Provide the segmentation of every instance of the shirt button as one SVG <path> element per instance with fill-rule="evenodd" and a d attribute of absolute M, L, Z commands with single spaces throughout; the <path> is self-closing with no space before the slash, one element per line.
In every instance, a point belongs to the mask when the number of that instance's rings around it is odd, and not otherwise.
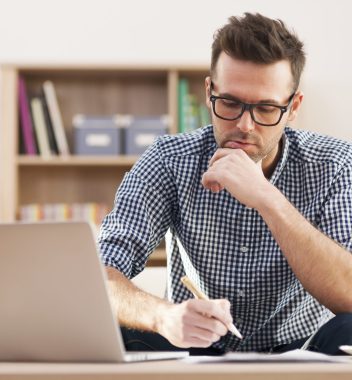
<path fill-rule="evenodd" d="M 246 293 L 242 290 L 238 290 L 237 293 L 240 297 L 243 297 L 245 294 Z"/>
<path fill-rule="evenodd" d="M 242 246 L 241 248 L 240 246 L 240 250 L 243 254 L 244 253 L 248 252 L 248 247 L 244 246 Z"/>

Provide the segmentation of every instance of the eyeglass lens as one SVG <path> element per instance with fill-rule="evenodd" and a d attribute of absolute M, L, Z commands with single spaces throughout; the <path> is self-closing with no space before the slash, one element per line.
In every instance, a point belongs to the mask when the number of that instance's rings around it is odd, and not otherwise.
<path fill-rule="evenodd" d="M 267 124 L 269 125 L 278 123 L 281 117 L 282 112 L 280 108 L 275 106 L 267 105 L 256 105 L 251 107 L 252 111 L 251 113 L 255 123 L 256 122 L 262 124 Z M 244 106 L 242 103 L 232 100 L 228 99 L 216 98 L 214 106 L 216 114 L 220 117 L 226 119 L 232 120 L 236 119 L 241 116 Z"/>

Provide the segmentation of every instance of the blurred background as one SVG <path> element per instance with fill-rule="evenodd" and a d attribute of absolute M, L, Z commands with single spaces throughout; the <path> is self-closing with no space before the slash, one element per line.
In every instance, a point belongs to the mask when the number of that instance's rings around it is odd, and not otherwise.
<path fill-rule="evenodd" d="M 273 0 L 180 0 L 176 1 L 154 0 L 30 0 L 0 0 L 0 62 L 29 63 L 97 63 L 156 64 L 167 63 L 208 64 L 213 33 L 216 29 L 224 24 L 229 16 L 241 14 L 246 11 L 263 13 L 268 16 L 281 19 L 294 29 L 305 43 L 308 61 L 302 84 L 306 96 L 303 109 L 295 126 L 352 140 L 352 129 L 350 123 L 352 71 L 351 17 L 352 5 L 351 0 L 313 0 L 301 1 Z"/>
<path fill-rule="evenodd" d="M 135 156 L 97 157 L 77 157 L 78 151 L 72 152 L 73 129 L 71 123 L 74 113 L 94 111 L 100 115 L 119 112 L 119 101 L 123 100 L 127 90 L 130 97 L 125 106 L 121 106 L 122 112 L 140 114 L 143 106 L 149 108 L 153 117 L 169 112 L 176 121 L 180 103 L 178 83 L 189 84 L 191 89 L 204 99 L 202 83 L 210 61 L 210 51 L 214 31 L 226 23 L 228 17 L 246 12 L 259 12 L 269 17 L 282 19 L 304 42 L 307 55 L 307 65 L 300 85 L 305 97 L 300 114 L 294 126 L 352 141 L 351 113 L 352 67 L 352 2 L 348 0 L 314 0 L 298 1 L 276 0 L 147 0 L 0 0 L 0 65 L 10 65 L 10 69 L 1 75 L 0 126 L 0 222 L 18 220 L 41 220 L 47 211 L 64 220 L 72 218 L 73 209 L 78 209 L 80 214 L 99 225 L 101 218 L 111 207 L 116 188 L 123 175 L 135 161 Z M 55 85 L 71 150 L 69 158 L 61 159 L 61 152 L 55 151 L 46 156 L 38 150 L 32 155 L 20 148 L 19 137 L 24 126 L 20 124 L 17 86 L 19 75 L 23 77 L 30 91 L 36 91 L 44 80 L 51 79 Z M 151 292 L 163 296 L 165 288 L 165 249 L 162 243 L 152 263 L 154 267 L 136 279 Z M 130 66 L 148 67 L 136 76 L 137 71 L 129 71 Z M 99 68 L 90 72 L 79 72 L 86 65 Z M 124 67 L 115 73 L 113 69 L 103 68 L 110 65 Z M 147 68 L 151 65 L 160 66 L 155 74 Z M 77 67 L 66 73 L 65 66 Z M 178 130 L 175 124 L 171 129 L 173 133 Z M 157 101 L 148 104 L 154 96 Z M 191 66 L 198 67 L 194 73 Z"/>

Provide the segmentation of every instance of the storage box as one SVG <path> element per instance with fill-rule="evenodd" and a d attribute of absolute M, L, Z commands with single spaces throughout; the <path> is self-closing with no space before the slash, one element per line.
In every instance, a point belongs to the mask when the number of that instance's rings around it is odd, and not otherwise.
<path fill-rule="evenodd" d="M 89 117 L 82 115 L 76 115 L 73 120 L 74 132 L 74 153 L 78 155 L 116 155 L 121 154 L 121 129 L 120 129 L 117 116 L 107 117 Z"/>
<path fill-rule="evenodd" d="M 125 136 L 124 140 L 125 144 L 125 153 L 128 155 L 140 155 L 154 142 L 157 137 L 168 133 L 169 123 L 168 117 L 164 116 L 158 117 L 133 117 L 125 128 Z"/>

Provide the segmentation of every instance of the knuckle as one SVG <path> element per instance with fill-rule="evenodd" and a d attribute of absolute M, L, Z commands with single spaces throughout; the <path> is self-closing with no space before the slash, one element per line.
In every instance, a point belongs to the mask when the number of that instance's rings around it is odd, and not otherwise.
<path fill-rule="evenodd" d="M 219 333 L 221 336 L 225 336 L 228 332 L 228 330 L 225 326 L 224 324 L 220 324 L 219 329 Z"/>
<path fill-rule="evenodd" d="M 187 322 L 188 318 L 187 319 L 187 314 L 183 313 L 181 316 L 181 321 L 183 327 Z"/>
<path fill-rule="evenodd" d="M 226 326 L 222 323 L 218 321 L 217 320 L 216 325 L 214 328 L 214 331 L 216 331 L 217 335 L 223 336 L 227 334 L 227 330 Z"/>
<path fill-rule="evenodd" d="M 193 303 L 192 301 L 194 300 L 188 300 L 184 302 L 184 307 L 186 312 L 189 312 L 192 308 L 192 303 Z"/>
<path fill-rule="evenodd" d="M 215 315 L 218 307 L 219 306 L 215 303 L 217 302 L 211 302 L 209 305 L 209 310 L 208 308 L 209 313 L 213 315 L 214 313 Z"/>
<path fill-rule="evenodd" d="M 230 309 L 231 305 L 231 303 L 226 299 L 221 300 L 222 303 L 225 308 Z"/>
<path fill-rule="evenodd" d="M 206 348 L 210 346 L 211 346 L 212 342 L 213 341 L 204 341 L 204 343 L 200 346 Z"/>
<path fill-rule="evenodd" d="M 214 333 L 211 335 L 211 341 L 214 342 L 218 341 L 220 338 L 220 336 L 218 334 Z"/>

